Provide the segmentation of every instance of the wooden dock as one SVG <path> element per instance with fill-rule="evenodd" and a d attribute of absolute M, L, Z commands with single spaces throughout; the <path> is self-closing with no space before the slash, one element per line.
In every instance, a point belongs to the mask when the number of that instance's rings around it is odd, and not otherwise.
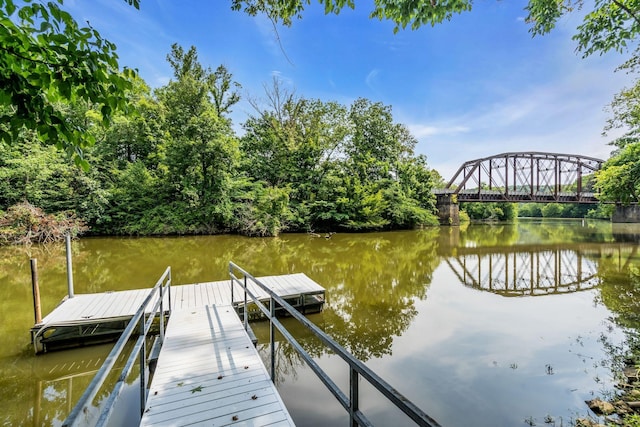
<path fill-rule="evenodd" d="M 272 381 L 256 349 L 252 344 L 233 306 L 207 305 L 195 309 L 178 310 L 172 314 L 167 330 L 155 373 L 152 380 L 147 403 L 140 426 L 220 425 L 251 425 L 290 426 L 294 424 Z"/>
<path fill-rule="evenodd" d="M 43 352 L 50 348 L 116 339 L 149 293 L 150 289 L 131 290 L 78 295 L 64 300 L 38 324 L 31 329 L 32 341 L 37 352 Z M 244 293 L 240 286 L 236 285 L 232 296 L 230 280 L 171 286 L 171 311 L 189 310 L 206 306 L 234 306 L 240 313 L 244 308 Z M 302 312 L 320 311 L 324 303 L 325 289 L 302 273 L 261 277 L 259 280 Z M 267 293 L 252 283 L 247 286 L 261 301 L 266 301 L 270 298 Z M 165 307 L 169 307 L 168 296 L 165 295 Z"/>

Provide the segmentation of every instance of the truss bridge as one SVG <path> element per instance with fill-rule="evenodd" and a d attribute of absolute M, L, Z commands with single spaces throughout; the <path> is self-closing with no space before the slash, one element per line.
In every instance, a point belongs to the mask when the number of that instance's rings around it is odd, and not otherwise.
<path fill-rule="evenodd" d="M 465 162 L 458 170 L 441 193 L 456 195 L 459 202 L 513 202 L 598 203 L 587 178 L 602 167 L 603 160 L 579 155 L 536 152 L 509 152 Z"/>

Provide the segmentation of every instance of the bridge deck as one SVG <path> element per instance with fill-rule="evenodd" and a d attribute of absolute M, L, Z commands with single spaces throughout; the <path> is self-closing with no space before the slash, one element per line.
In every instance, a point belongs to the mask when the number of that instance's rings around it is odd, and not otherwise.
<path fill-rule="evenodd" d="M 140 426 L 177 426 L 197 424 L 220 425 L 239 423 L 246 425 L 290 426 L 294 424 L 255 348 L 252 344 L 232 306 L 208 306 L 194 309 L 179 310 L 172 314 L 151 386 L 148 401 Z"/>

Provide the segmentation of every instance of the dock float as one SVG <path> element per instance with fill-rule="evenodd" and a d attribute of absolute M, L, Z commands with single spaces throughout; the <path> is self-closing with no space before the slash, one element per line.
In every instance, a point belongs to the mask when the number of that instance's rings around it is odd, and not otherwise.
<path fill-rule="evenodd" d="M 31 329 L 32 342 L 37 353 L 45 352 L 49 349 L 115 340 L 119 336 L 149 293 L 151 289 L 135 289 L 131 290 L 76 295 L 72 298 L 66 298 L 49 314 Z M 244 292 L 240 286 L 235 284 L 232 292 L 230 280 L 171 286 L 170 306 L 168 294 L 164 298 L 166 310 L 171 312 L 215 305 L 222 306 L 233 306 L 240 315 L 244 309 Z M 321 311 L 325 300 L 325 289 L 302 273 L 261 277 L 259 280 L 297 309 L 304 313 Z M 264 303 L 270 298 L 266 292 L 251 282 L 247 288 Z M 249 313 L 252 317 L 252 308 L 248 305 Z"/>
<path fill-rule="evenodd" d="M 150 388 L 147 402 L 140 426 L 224 425 L 238 424 L 245 425 L 294 426 L 293 421 L 266 369 L 232 305 L 207 305 L 199 308 L 179 310 L 172 314 Z"/>

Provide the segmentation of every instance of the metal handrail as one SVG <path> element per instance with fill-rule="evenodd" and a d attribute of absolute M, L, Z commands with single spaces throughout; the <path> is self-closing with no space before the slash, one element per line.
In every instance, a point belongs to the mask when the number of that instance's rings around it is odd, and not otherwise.
<path fill-rule="evenodd" d="M 244 290 L 244 323 L 246 329 L 248 322 L 247 295 L 270 321 L 271 373 L 271 379 L 275 382 L 275 327 L 293 347 L 349 414 L 351 427 L 373 425 L 359 409 L 359 386 L 358 382 L 360 375 L 418 425 L 426 427 L 437 427 L 441 425 L 411 402 L 335 341 L 298 311 L 259 280 L 234 263 L 230 261 L 229 270 L 232 292 L 235 284 L 240 285 Z M 345 361 L 349 365 L 350 375 L 350 391 L 348 397 L 322 369 L 302 347 L 299 343 L 275 316 L 275 303 L 306 327 L 328 347 Z M 247 287 L 247 278 L 270 295 L 268 309 Z M 242 274 L 242 279 L 238 278 L 234 272 Z"/>
<path fill-rule="evenodd" d="M 159 324 L 159 337 L 161 343 L 164 339 L 164 329 L 165 317 L 164 298 L 166 290 L 169 305 L 168 309 L 170 313 L 171 305 L 171 266 L 167 268 L 136 312 L 91 382 L 63 423 L 62 427 L 89 425 L 102 426 L 106 425 L 115 405 L 114 404 L 124 387 L 126 379 L 135 364 L 137 357 L 140 367 L 140 400 L 141 414 L 145 407 L 147 395 L 146 383 L 147 379 L 146 366 L 146 338 L 155 318 L 155 314 L 159 312 L 160 319 Z M 94 399 L 108 377 L 129 340 L 136 330 L 138 328 L 139 335 L 122 371 L 118 377 L 117 382 L 98 415 L 98 421 L 93 424 L 89 418 L 90 408 Z M 156 297 L 155 302 L 145 321 L 145 310 Z"/>

